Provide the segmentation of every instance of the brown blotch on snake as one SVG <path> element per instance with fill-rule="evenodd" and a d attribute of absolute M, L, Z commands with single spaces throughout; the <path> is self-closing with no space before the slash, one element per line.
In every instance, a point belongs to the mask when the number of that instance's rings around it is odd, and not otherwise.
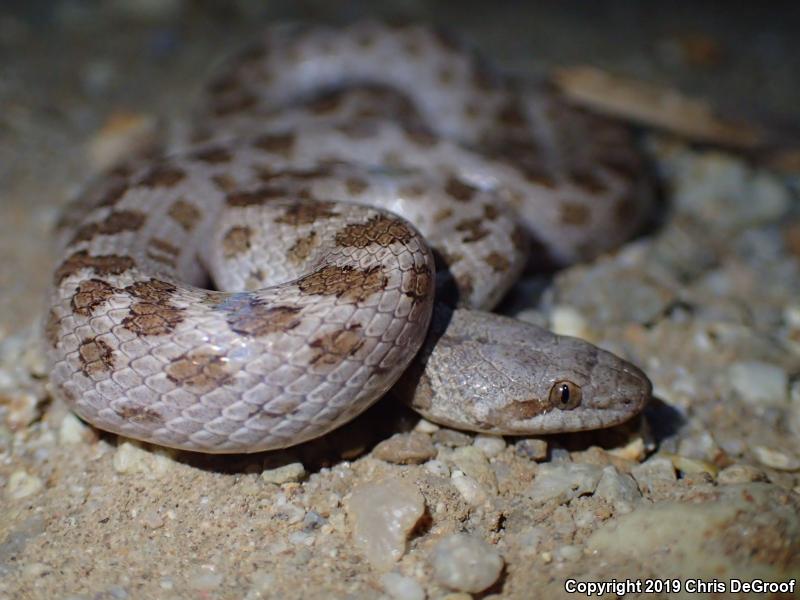
<path fill-rule="evenodd" d="M 118 275 L 134 267 L 135 263 L 133 259 L 127 256 L 109 255 L 92 256 L 85 250 L 81 250 L 68 257 L 56 270 L 54 274 L 54 280 L 56 284 L 59 284 L 65 279 L 79 272 L 84 268 L 91 269 L 99 276 L 110 275 Z"/>
<path fill-rule="evenodd" d="M 295 143 L 295 136 L 292 132 L 285 134 L 267 134 L 259 136 L 253 143 L 254 148 L 268 152 L 288 156 L 291 152 Z"/>
<path fill-rule="evenodd" d="M 183 321 L 183 309 L 174 307 L 157 302 L 136 302 L 130 308 L 129 314 L 122 320 L 122 326 L 128 330 L 140 336 L 153 336 L 166 335 L 175 330 L 176 326 Z"/>
<path fill-rule="evenodd" d="M 98 279 L 89 279 L 89 280 L 81 282 L 71 300 L 71 308 L 74 313 L 83 316 L 91 316 L 96 308 L 104 303 L 115 294 L 118 290 L 106 282 Z"/>
<path fill-rule="evenodd" d="M 242 335 L 251 336 L 263 336 L 273 333 L 290 331 L 299 325 L 301 308 L 296 306 L 281 305 L 275 306 L 267 306 L 256 299 L 251 299 L 248 303 L 226 309 L 226 320 L 231 330 Z"/>
<path fill-rule="evenodd" d="M 494 271 L 499 272 L 505 272 L 510 268 L 511 264 L 507 258 L 501 254 L 495 251 L 494 251 L 485 257 L 486 262 L 491 266 Z"/>
<path fill-rule="evenodd" d="M 277 198 L 283 198 L 286 194 L 286 189 L 282 187 L 273 185 L 256 188 L 255 190 L 231 192 L 226 195 L 226 203 L 232 207 L 242 207 L 262 205 Z"/>
<path fill-rule="evenodd" d="M 307 259 L 314 247 L 315 247 L 320 243 L 316 232 L 312 231 L 306 236 L 298 239 L 292 247 L 288 251 L 288 255 L 287 256 L 290 262 L 296 265 L 300 265 Z"/>
<path fill-rule="evenodd" d="M 472 199 L 474 195 L 478 192 L 479 189 L 455 177 L 450 177 L 447 182 L 445 188 L 445 192 L 455 199 L 462 202 L 466 202 Z"/>
<path fill-rule="evenodd" d="M 125 404 L 121 406 L 114 406 L 114 410 L 121 418 L 135 423 L 144 424 L 158 424 L 163 422 L 163 417 L 155 408 L 148 406 L 142 406 L 134 404 Z"/>
<path fill-rule="evenodd" d="M 172 204 L 167 214 L 173 219 L 187 232 L 191 232 L 196 226 L 202 217 L 201 211 L 192 204 L 180 198 Z"/>
<path fill-rule="evenodd" d="M 351 266 L 341 266 L 328 265 L 312 273 L 301 278 L 297 281 L 298 287 L 303 293 L 311 295 L 336 296 L 351 302 L 361 302 L 385 288 L 388 280 L 381 266 L 374 266 L 364 270 L 358 269 Z"/>
<path fill-rule="evenodd" d="M 138 185 L 150 188 L 162 187 L 167 188 L 173 187 L 185 179 L 186 173 L 177 167 L 158 165 L 149 169 L 142 178 L 138 181 Z"/>
<path fill-rule="evenodd" d="M 232 158 L 232 155 L 230 151 L 223 147 L 217 146 L 210 146 L 197 151 L 191 156 L 198 160 L 210 164 L 222 164 L 230 162 Z"/>
<path fill-rule="evenodd" d="M 206 393 L 231 381 L 233 376 L 229 371 L 225 357 L 206 351 L 193 351 L 174 359 L 165 369 L 168 378 L 179 385 L 197 393 Z"/>
<path fill-rule="evenodd" d="M 146 220 L 146 215 L 140 212 L 131 210 L 124 210 L 110 212 L 102 221 L 87 224 L 80 227 L 71 240 L 69 244 L 74 244 L 85 241 L 90 241 L 99 235 L 112 235 L 127 231 L 132 232 L 138 231 L 142 227 Z"/>
<path fill-rule="evenodd" d="M 463 243 L 471 243 L 479 241 L 489 235 L 489 231 L 483 226 L 482 219 L 467 219 L 463 220 L 457 224 L 455 229 L 460 232 L 464 232 L 465 234 L 462 238 Z"/>
<path fill-rule="evenodd" d="M 246 252 L 251 248 L 251 239 L 253 232 L 248 226 L 233 226 L 225 234 L 222 240 L 223 256 L 228 259 Z"/>
<path fill-rule="evenodd" d="M 311 341 L 309 345 L 317 352 L 311 360 L 314 365 L 336 366 L 349 357 L 355 355 L 364 344 L 364 337 L 359 333 L 362 327 L 356 323 L 344 329 L 328 333 Z"/>
<path fill-rule="evenodd" d="M 334 210 L 334 204 L 330 202 L 309 202 L 303 201 L 287 208 L 283 214 L 275 219 L 275 223 L 286 224 L 295 227 L 302 225 L 310 225 L 320 220 L 327 219 L 338 216 L 338 212 Z"/>
<path fill-rule="evenodd" d="M 109 371 L 114 367 L 115 360 L 112 348 L 103 340 L 96 338 L 85 338 L 82 342 L 78 349 L 78 355 L 81 366 L 81 371 L 87 376 L 94 375 Z"/>
<path fill-rule="evenodd" d="M 337 245 L 344 247 L 364 248 L 370 245 L 375 244 L 383 247 L 387 247 L 394 243 L 407 243 L 414 234 L 402 221 L 382 215 L 370 218 L 365 224 L 349 224 L 336 234 L 335 240 Z"/>
<path fill-rule="evenodd" d="M 174 284 L 153 278 L 147 281 L 137 282 L 124 288 L 124 291 L 141 300 L 157 303 L 167 303 L 170 299 L 177 289 Z"/>

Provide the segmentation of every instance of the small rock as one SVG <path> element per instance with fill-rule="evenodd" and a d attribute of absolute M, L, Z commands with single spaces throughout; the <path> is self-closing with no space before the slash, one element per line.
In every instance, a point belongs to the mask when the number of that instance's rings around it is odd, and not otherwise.
<path fill-rule="evenodd" d="M 551 329 L 555 334 L 577 337 L 585 339 L 591 339 L 592 333 L 589 328 L 586 319 L 580 311 L 574 307 L 562 305 L 558 305 L 552 309 L 550 318 L 551 322 Z"/>
<path fill-rule="evenodd" d="M 347 513 L 353 524 L 353 537 L 363 554 L 372 565 L 379 569 L 388 569 L 405 554 L 406 540 L 425 510 L 424 498 L 413 484 L 403 480 L 388 480 L 377 483 L 363 485 L 355 489 L 346 504 Z"/>
<path fill-rule="evenodd" d="M 457 470 L 452 473 L 451 480 L 453 484 L 467 503 L 473 506 L 479 506 L 488 500 L 488 495 L 485 489 L 474 479 L 464 474 L 462 471 Z"/>
<path fill-rule="evenodd" d="M 526 457 L 535 461 L 542 461 L 547 458 L 548 448 L 547 442 L 541 439 L 531 438 L 518 441 L 515 445 L 515 454 Z"/>
<path fill-rule="evenodd" d="M 450 477 L 450 470 L 448 466 L 443 462 L 439 460 L 434 459 L 426 462 L 423 466 L 427 471 L 434 475 L 441 477 Z"/>
<path fill-rule="evenodd" d="M 790 454 L 781 452 L 764 446 L 753 446 L 751 449 L 757 460 L 763 465 L 777 470 L 788 471 L 794 471 L 800 469 L 800 459 Z"/>
<path fill-rule="evenodd" d="M 395 572 L 390 572 L 385 574 L 381 578 L 381 583 L 386 593 L 395 600 L 425 600 L 426 595 L 424 590 L 420 584 L 415 580 Z"/>
<path fill-rule="evenodd" d="M 668 457 L 671 461 L 674 468 L 684 474 L 689 474 L 706 473 L 715 478 L 719 471 L 719 467 L 707 461 L 699 460 L 690 458 L 676 454 L 669 454 Z"/>
<path fill-rule="evenodd" d="M 160 478 L 170 471 L 173 465 L 166 449 L 159 448 L 149 452 L 133 441 L 124 441 L 118 447 L 113 457 L 113 466 L 116 472 L 123 474 L 140 474 L 155 478 Z"/>
<path fill-rule="evenodd" d="M 416 431 L 408 433 L 398 433 L 378 444 L 373 451 L 373 456 L 381 460 L 396 464 L 420 464 L 436 456 L 436 451 L 429 435 Z"/>
<path fill-rule="evenodd" d="M 10 475 L 6 484 L 5 495 L 8 499 L 16 500 L 28 497 L 37 493 L 42 490 L 44 486 L 42 481 L 38 476 L 30 474 L 23 470 L 17 470 Z"/>
<path fill-rule="evenodd" d="M 608 451 L 608 454 L 625 460 L 637 462 L 641 461 L 645 455 L 645 444 L 644 440 L 641 436 L 637 436 L 624 445 L 618 448 L 613 448 Z"/>
<path fill-rule="evenodd" d="M 569 463 L 555 464 L 542 464 L 533 482 L 525 494 L 538 505 L 555 499 L 560 505 L 578 496 L 593 493 L 602 475 L 602 469 L 594 465 Z"/>
<path fill-rule="evenodd" d="M 466 446 L 472 443 L 472 437 L 462 432 L 443 428 L 435 432 L 432 437 L 434 442 L 445 446 L 456 447 Z"/>
<path fill-rule="evenodd" d="M 0 391 L 0 407 L 4 408 L 0 414 L 4 421 L 4 425 L 13 431 L 18 431 L 24 429 L 33 422 L 40 418 L 40 399 L 34 394 L 29 391 L 13 390 L 15 391 Z"/>
<path fill-rule="evenodd" d="M 642 496 L 634 480 L 630 475 L 620 473 L 612 466 L 608 466 L 603 468 L 601 477 L 595 490 L 595 496 L 603 499 L 613 506 L 616 511 L 622 514 L 630 513 L 641 500 Z"/>
<path fill-rule="evenodd" d="M 265 482 L 279 485 L 291 482 L 296 482 L 300 481 L 306 477 L 306 471 L 303 464 L 299 462 L 294 462 L 278 467 L 265 470 L 261 473 L 261 479 Z"/>
<path fill-rule="evenodd" d="M 583 553 L 581 547 L 576 545 L 566 545 L 561 547 L 557 551 L 557 556 L 559 560 L 567 562 L 572 562 L 576 561 L 580 559 Z"/>
<path fill-rule="evenodd" d="M 640 490 L 646 495 L 657 494 L 672 488 L 677 479 L 674 467 L 670 459 L 665 457 L 656 456 L 643 463 L 638 465 L 630 471 L 636 481 Z"/>
<path fill-rule="evenodd" d="M 506 442 L 502 437 L 483 434 L 478 434 L 473 441 L 473 446 L 481 450 L 486 457 L 491 458 L 498 456 L 506 448 Z"/>
<path fill-rule="evenodd" d="M 745 401 L 754 405 L 763 405 L 782 406 L 787 402 L 788 376 L 784 369 L 776 365 L 758 361 L 740 361 L 730 366 L 728 374 L 730 382 L 734 390 Z"/>
<path fill-rule="evenodd" d="M 766 474 L 761 470 L 753 466 L 745 464 L 733 464 L 721 470 L 718 475 L 717 480 L 720 484 L 734 484 L 747 483 L 767 480 Z"/>
<path fill-rule="evenodd" d="M 492 470 L 484 453 L 474 446 L 468 446 L 455 449 L 449 458 L 460 470 L 477 481 L 483 488 L 494 494 L 497 494 L 497 480 L 494 471 Z"/>
<path fill-rule="evenodd" d="M 59 428 L 59 440 L 62 445 L 74 445 L 82 442 L 87 434 L 88 429 L 84 423 L 77 418 L 73 413 L 69 412 L 64 417 Z"/>
<path fill-rule="evenodd" d="M 453 534 L 439 541 L 434 549 L 432 559 L 434 578 L 438 583 L 455 590 L 463 592 L 478 593 L 488 588 L 499 578 L 504 565 L 504 561 L 494 548 L 481 539 L 465 534 Z"/>
<path fill-rule="evenodd" d="M 420 420 L 415 424 L 414 430 L 420 432 L 420 433 L 431 434 L 439 430 L 440 426 L 424 418 L 420 418 Z"/>

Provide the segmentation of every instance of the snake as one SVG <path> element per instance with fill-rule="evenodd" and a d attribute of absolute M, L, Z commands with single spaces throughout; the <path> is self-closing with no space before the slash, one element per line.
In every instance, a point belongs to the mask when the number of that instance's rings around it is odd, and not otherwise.
<path fill-rule="evenodd" d="M 152 155 L 132 158 L 86 186 L 59 223 L 61 258 L 55 268 L 45 324 L 52 393 L 86 421 L 103 430 L 166 447 L 208 453 L 247 453 L 288 447 L 316 438 L 349 421 L 385 395 L 396 395 L 431 421 L 460 429 L 506 435 L 532 435 L 597 429 L 619 424 L 640 413 L 651 394 L 651 383 L 640 368 L 590 343 L 491 312 L 521 276 L 542 264 L 567 265 L 594 257 L 624 242 L 640 228 L 647 211 L 649 187 L 631 131 L 621 124 L 573 106 L 548 85 L 525 86 L 497 70 L 461 39 L 430 25 L 363 21 L 342 27 L 296 24 L 267 26 L 259 38 L 218 65 L 200 93 L 186 138 Z"/>

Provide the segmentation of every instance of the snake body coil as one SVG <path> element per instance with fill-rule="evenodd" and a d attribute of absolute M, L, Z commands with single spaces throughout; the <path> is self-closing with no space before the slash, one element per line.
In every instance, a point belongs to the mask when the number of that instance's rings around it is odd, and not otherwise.
<path fill-rule="evenodd" d="M 639 159 L 624 128 L 570 107 L 548 91 L 522 93 L 452 39 L 424 26 L 391 27 L 369 22 L 345 28 L 270 28 L 261 43 L 233 58 L 209 84 L 197 115 L 193 142 L 177 152 L 111 174 L 85 191 L 76 209 L 65 218 L 65 258 L 57 268 L 45 333 L 50 347 L 53 388 L 78 414 L 98 427 L 166 446 L 209 452 L 249 452 L 290 446 L 323 434 L 357 415 L 392 387 L 427 417 L 456 427 L 501 433 L 542 433 L 606 427 L 636 415 L 651 392 L 648 379 L 635 367 L 587 343 L 488 313 L 523 271 L 531 240 L 551 259 L 565 264 L 594 255 L 627 239 L 644 215 Z"/>

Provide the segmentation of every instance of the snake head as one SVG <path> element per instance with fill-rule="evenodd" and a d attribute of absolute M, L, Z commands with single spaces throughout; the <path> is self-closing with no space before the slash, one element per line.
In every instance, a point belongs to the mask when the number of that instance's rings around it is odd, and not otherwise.
<path fill-rule="evenodd" d="M 401 395 L 418 411 L 431 420 L 461 429 L 509 435 L 531 435 L 577 431 L 610 427 L 630 419 L 641 411 L 651 396 L 652 385 L 646 375 L 636 366 L 581 339 L 557 335 L 533 325 L 492 314 L 459 309 L 455 311 L 442 334 L 427 342 L 416 371 L 415 385 L 401 385 Z"/>

